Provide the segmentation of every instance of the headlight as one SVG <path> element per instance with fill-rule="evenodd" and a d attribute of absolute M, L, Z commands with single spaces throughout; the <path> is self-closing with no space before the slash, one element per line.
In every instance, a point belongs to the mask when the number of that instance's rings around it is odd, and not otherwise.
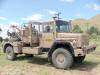
<path fill-rule="evenodd" d="M 77 46 L 77 40 L 73 40 L 72 42 L 73 48 L 76 48 Z"/>

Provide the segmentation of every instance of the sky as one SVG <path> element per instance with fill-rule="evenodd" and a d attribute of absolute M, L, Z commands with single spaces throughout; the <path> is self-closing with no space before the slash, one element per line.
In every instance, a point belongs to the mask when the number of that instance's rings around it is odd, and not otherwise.
<path fill-rule="evenodd" d="M 61 12 L 61 13 L 60 17 L 65 20 L 71 20 L 79 18 L 82 18 L 89 19 L 97 14 L 100 14 L 100 0 L 0 0 L 0 26 L 2 29 L 3 30 L 1 34 L 0 32 L 0 36 L 6 37 L 6 32 L 11 24 L 20 25 L 23 23 L 25 23 L 29 21 L 40 21 L 51 20 L 55 13 L 56 14 L 57 12 Z"/>

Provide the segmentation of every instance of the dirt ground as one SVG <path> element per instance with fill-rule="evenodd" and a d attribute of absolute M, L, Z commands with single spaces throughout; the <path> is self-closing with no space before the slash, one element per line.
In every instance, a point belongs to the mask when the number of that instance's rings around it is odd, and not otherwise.
<path fill-rule="evenodd" d="M 0 75 L 100 75 L 100 51 L 96 51 L 93 53 L 88 55 L 85 60 L 82 64 L 74 64 L 73 67 L 67 70 L 63 70 L 57 69 L 50 64 L 47 59 L 48 58 L 44 56 L 46 55 L 38 56 L 36 56 L 32 58 L 30 57 L 21 56 L 17 57 L 18 58 L 14 61 L 10 61 L 6 60 L 4 56 L 6 55 L 2 54 L 1 55 L 0 60 L 1 58 L 0 65 Z"/>

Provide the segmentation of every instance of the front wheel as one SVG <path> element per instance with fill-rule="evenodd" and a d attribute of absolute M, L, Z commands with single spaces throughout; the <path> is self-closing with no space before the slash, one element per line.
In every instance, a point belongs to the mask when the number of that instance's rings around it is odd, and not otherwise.
<path fill-rule="evenodd" d="M 71 53 L 66 49 L 62 48 L 59 48 L 55 50 L 52 55 L 52 62 L 55 67 L 59 69 L 66 69 L 71 67 L 73 63 L 73 58 Z"/>
<path fill-rule="evenodd" d="M 6 48 L 6 56 L 8 60 L 14 60 L 15 59 L 16 55 L 13 50 L 13 47 L 9 46 Z"/>

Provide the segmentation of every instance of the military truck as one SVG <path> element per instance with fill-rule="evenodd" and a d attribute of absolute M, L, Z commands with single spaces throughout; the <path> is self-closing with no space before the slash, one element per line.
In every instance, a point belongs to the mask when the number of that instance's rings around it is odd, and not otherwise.
<path fill-rule="evenodd" d="M 60 19 L 56 18 L 58 17 L 53 17 L 53 20 L 48 22 L 31 22 L 33 21 L 23 24 L 25 25 L 20 28 L 19 28 L 16 26 L 12 25 L 11 27 L 12 27 L 14 31 L 12 33 L 8 31 L 7 33 L 9 37 L 9 40 L 3 44 L 3 52 L 7 54 L 6 55 L 7 59 L 12 60 L 14 60 L 18 54 L 24 54 L 30 56 L 35 55 L 39 55 L 44 53 L 48 54 L 48 60 L 57 68 L 61 69 L 65 69 L 70 68 L 73 64 L 75 62 L 82 62 L 87 54 L 95 50 L 97 45 L 89 43 L 89 36 L 85 33 L 72 33 L 72 28 L 71 21 L 64 21 Z"/>

